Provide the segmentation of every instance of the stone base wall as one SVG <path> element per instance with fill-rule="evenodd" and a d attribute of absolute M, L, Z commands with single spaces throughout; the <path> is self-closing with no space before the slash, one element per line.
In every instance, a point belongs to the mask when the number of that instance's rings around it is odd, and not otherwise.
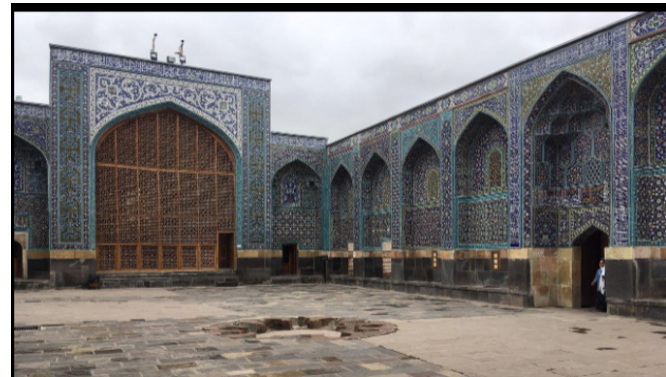
<path fill-rule="evenodd" d="M 229 281 L 234 280 L 234 285 L 267 283 L 282 284 L 304 283 L 313 284 L 329 283 L 473 300 L 517 306 L 577 308 L 581 306 L 581 248 L 478 250 L 442 250 L 347 252 L 299 251 L 298 272 L 296 276 L 282 275 L 282 252 L 274 250 L 239 250 L 235 270 L 221 271 L 234 278 L 219 280 L 216 272 L 194 272 L 181 276 L 177 274 L 106 274 L 104 287 L 158 287 L 207 285 L 212 286 L 228 285 Z M 658 320 L 666 320 L 666 248 L 652 247 L 606 248 L 608 309 L 611 314 Z M 90 275 L 96 274 L 95 251 L 50 251 L 29 260 L 35 270 L 50 270 L 50 287 L 86 286 Z"/>
<path fill-rule="evenodd" d="M 580 268 L 581 254 L 581 248 L 557 248 L 553 249 L 530 249 L 531 289 L 535 307 L 549 307 L 580 308 L 582 304 L 581 291 L 581 272 Z"/>
<path fill-rule="evenodd" d="M 417 294 L 456 299 L 472 300 L 502 305 L 521 307 L 533 307 L 531 296 L 527 292 L 515 291 L 503 288 L 465 287 L 447 286 L 443 284 L 434 282 L 421 282 L 411 281 L 395 282 L 386 279 L 368 278 L 362 278 L 340 275 L 332 275 L 329 281 L 333 284 L 394 291 L 411 294 Z"/>
<path fill-rule="evenodd" d="M 244 284 L 256 284 L 267 283 L 271 281 L 272 277 L 282 276 L 282 251 L 276 250 L 243 250 L 238 252 L 237 271 L 240 282 Z M 324 282 L 326 278 L 327 262 L 329 261 L 328 252 L 320 251 L 298 251 L 298 276 L 316 276 L 321 277 Z"/>
<path fill-rule="evenodd" d="M 332 252 L 329 257 L 330 274 L 341 276 L 346 275 L 361 279 L 384 279 L 393 283 L 412 282 L 426 282 L 454 286 L 500 288 L 529 293 L 530 265 L 525 250 L 482 250 L 478 251 L 460 250 L 455 251 L 443 250 L 424 251 L 354 252 Z M 493 254 L 498 256 L 497 269 L 493 268 Z M 351 260 L 354 268 L 349 269 Z M 390 268 L 387 274 L 386 268 Z"/>

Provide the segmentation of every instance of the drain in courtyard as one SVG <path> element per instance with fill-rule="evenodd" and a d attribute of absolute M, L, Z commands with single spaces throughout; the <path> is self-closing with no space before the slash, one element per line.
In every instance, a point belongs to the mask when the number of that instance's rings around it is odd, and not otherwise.
<path fill-rule="evenodd" d="M 339 318 L 319 316 L 315 317 L 281 318 L 268 318 L 261 320 L 245 320 L 218 324 L 204 328 L 203 332 L 238 339 L 254 338 L 259 339 L 295 339 L 305 341 L 349 339 L 361 339 L 394 333 L 398 330 L 396 325 L 385 322 L 351 318 Z"/>

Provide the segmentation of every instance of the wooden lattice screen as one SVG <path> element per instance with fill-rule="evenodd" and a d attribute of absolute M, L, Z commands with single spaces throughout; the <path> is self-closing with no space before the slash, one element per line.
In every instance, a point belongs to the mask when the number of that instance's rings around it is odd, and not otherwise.
<path fill-rule="evenodd" d="M 99 271 L 139 271 L 216 269 L 219 265 L 218 233 L 235 233 L 235 180 L 233 155 L 225 143 L 202 125 L 171 110 L 164 110 L 122 122 L 107 132 L 99 142 L 96 152 L 96 206 L 98 267 Z"/>

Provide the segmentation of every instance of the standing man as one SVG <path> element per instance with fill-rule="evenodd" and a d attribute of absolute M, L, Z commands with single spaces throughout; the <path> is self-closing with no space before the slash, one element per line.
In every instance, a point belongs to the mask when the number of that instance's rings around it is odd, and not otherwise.
<path fill-rule="evenodd" d="M 605 312 L 607 311 L 606 298 L 606 290 L 605 267 L 605 260 L 601 259 L 599 266 L 599 269 L 596 274 L 594 281 L 592 282 L 592 286 L 597 286 L 597 293 L 596 308 L 598 311 Z"/>

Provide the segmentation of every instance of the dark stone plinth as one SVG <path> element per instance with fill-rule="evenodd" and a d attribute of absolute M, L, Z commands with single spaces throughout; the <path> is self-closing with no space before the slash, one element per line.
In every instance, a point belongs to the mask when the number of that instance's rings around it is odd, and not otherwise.
<path fill-rule="evenodd" d="M 13 290 L 24 290 L 31 291 L 44 290 L 53 288 L 52 284 L 51 284 L 50 280 L 46 280 L 42 279 L 41 280 L 27 279 L 18 279 L 13 281 Z"/>
<path fill-rule="evenodd" d="M 91 259 L 52 259 L 50 261 L 51 275 L 55 276 L 50 279 L 55 281 L 55 287 L 82 287 L 87 286 L 90 276 L 96 274 L 96 261 Z"/>
<path fill-rule="evenodd" d="M 302 284 L 323 284 L 324 282 L 323 276 L 295 276 L 297 275 L 292 276 L 286 275 L 288 276 L 275 276 L 271 277 L 269 283 L 279 285 Z"/>
<path fill-rule="evenodd" d="M 528 292 L 530 290 L 531 276 L 530 264 L 529 260 L 510 260 L 506 262 L 508 271 L 508 289 L 513 290 Z"/>
<path fill-rule="evenodd" d="M 448 286 L 437 282 L 411 281 L 395 282 L 387 279 L 365 278 L 359 278 L 347 276 L 333 275 L 330 281 L 333 284 L 362 287 L 374 289 L 391 290 L 411 294 L 418 294 L 458 299 L 473 300 L 503 305 L 521 307 L 529 307 L 533 306 L 533 300 L 528 292 L 510 290 L 505 288 L 493 288 L 478 286 Z"/>
<path fill-rule="evenodd" d="M 271 271 L 266 269 L 239 269 L 237 272 L 238 278 L 240 283 L 249 285 L 254 284 L 262 284 L 270 281 L 271 277 Z"/>
<path fill-rule="evenodd" d="M 612 275 L 613 279 L 607 279 L 607 295 L 608 299 L 626 300 L 630 300 L 634 298 L 636 288 L 634 283 L 636 280 L 636 266 L 633 260 L 608 260 L 606 264 L 607 277 Z"/>
<path fill-rule="evenodd" d="M 608 298 L 608 313 L 614 315 L 629 317 L 634 317 L 638 319 L 666 322 L 666 299 L 652 299 L 630 300 L 624 300 Z"/>
<path fill-rule="evenodd" d="M 50 259 L 38 259 L 34 260 L 30 259 L 28 262 L 28 278 L 34 280 L 50 280 Z"/>
<path fill-rule="evenodd" d="M 100 288 L 110 289 L 117 288 L 158 288 L 181 287 L 213 286 L 222 287 L 237 287 L 239 281 L 237 276 L 230 270 L 219 270 L 221 271 L 199 272 L 172 272 L 150 273 L 105 273 L 99 274 L 100 280 Z"/>

